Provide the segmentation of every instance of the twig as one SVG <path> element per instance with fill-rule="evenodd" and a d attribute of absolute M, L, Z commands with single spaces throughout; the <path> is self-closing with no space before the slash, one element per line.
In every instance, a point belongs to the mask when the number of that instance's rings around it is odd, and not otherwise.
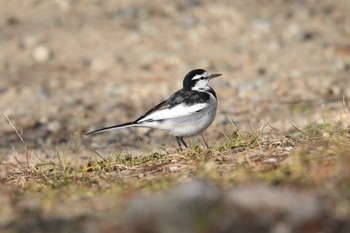
<path fill-rule="evenodd" d="M 305 132 L 304 132 L 295 126 L 296 125 L 291 124 L 294 129 L 295 129 L 302 134 L 305 135 Z"/>
<path fill-rule="evenodd" d="M 16 161 L 23 169 L 24 172 L 27 173 L 27 169 L 29 169 L 25 167 L 18 159 L 15 154 L 15 150 L 13 147 L 13 151 L 12 155 L 13 157 Z"/>
<path fill-rule="evenodd" d="M 23 144 L 24 142 L 24 141 L 22 137 L 19 132 L 18 132 L 16 128 L 12 123 L 11 121 L 6 114 L 7 113 L 3 113 L 3 114 L 6 118 L 12 127 L 15 131 L 22 142 Z"/>
<path fill-rule="evenodd" d="M 99 156 L 104 162 L 106 162 L 108 161 L 104 158 L 95 150 L 86 145 L 84 146 L 87 148 L 95 154 Z"/>
<path fill-rule="evenodd" d="M 27 145 L 25 145 L 25 153 L 27 165 L 28 169 L 29 167 L 29 146 Z"/>
<path fill-rule="evenodd" d="M 7 113 L 3 113 L 4 117 L 5 116 L 7 120 L 10 124 L 20 139 L 24 145 L 25 154 L 26 158 L 27 168 L 29 168 L 29 148 L 27 144 L 26 146 L 22 137 L 18 131 L 9 118 L 6 114 Z M 18 159 L 14 156 L 16 160 Z"/>
<path fill-rule="evenodd" d="M 343 96 L 343 104 L 346 112 L 349 117 L 350 115 L 350 111 L 349 113 L 348 107 L 346 103 L 346 98 L 347 97 Z M 348 98 L 348 104 L 350 107 L 350 101 Z"/>

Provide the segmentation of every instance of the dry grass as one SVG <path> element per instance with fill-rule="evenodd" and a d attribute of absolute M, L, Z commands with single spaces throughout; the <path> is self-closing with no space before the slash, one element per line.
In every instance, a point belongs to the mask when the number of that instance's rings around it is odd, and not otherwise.
<path fill-rule="evenodd" d="M 340 123 L 334 124 L 326 123 L 319 125 L 311 125 L 304 129 L 296 129 L 294 133 L 287 135 L 281 134 L 274 129 L 268 133 L 257 132 L 243 133 L 233 128 L 231 135 L 225 135 L 226 142 L 218 146 L 207 149 L 197 146 L 181 152 L 165 153 L 146 153 L 142 156 L 135 157 L 131 154 L 120 152 L 105 157 L 97 154 L 91 157 L 88 162 L 82 160 L 77 162 L 71 157 L 69 150 L 53 152 L 57 154 L 53 159 L 44 159 L 39 157 L 23 143 L 24 147 L 24 156 L 16 151 L 12 152 L 13 162 L 5 161 L 0 163 L 1 187 L 0 194 L 1 216 L 6 216 L 0 221 L 0 225 L 6 229 L 17 224 L 24 217 L 28 215 L 39 215 L 41 220 L 58 216 L 67 219 L 79 216 L 93 216 L 97 214 L 105 215 L 112 211 L 121 210 L 128 200 L 138 194 L 150 195 L 170 188 L 177 184 L 194 179 L 204 179 L 223 187 L 251 183 L 264 183 L 270 185 L 292 188 L 300 192 L 310 193 L 322 199 L 326 206 L 329 215 L 336 219 L 348 219 L 350 215 L 350 152 L 349 140 L 350 136 L 349 127 Z M 19 157 L 26 158 L 21 162 Z"/>

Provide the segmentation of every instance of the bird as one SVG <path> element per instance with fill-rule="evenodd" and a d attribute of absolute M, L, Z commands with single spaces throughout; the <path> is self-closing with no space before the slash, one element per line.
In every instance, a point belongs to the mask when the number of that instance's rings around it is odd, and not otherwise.
<path fill-rule="evenodd" d="M 168 98 L 152 108 L 136 120 L 99 129 L 87 133 L 84 135 L 90 135 L 111 130 L 133 127 L 142 127 L 162 130 L 174 136 L 178 145 L 180 150 L 182 150 L 181 142 L 187 149 L 187 144 L 184 140 L 184 137 L 189 137 L 201 134 L 211 125 L 215 118 L 217 109 L 217 96 L 213 88 L 211 88 L 208 84 L 211 79 L 221 76 L 223 74 L 211 74 L 203 69 L 195 69 L 186 74 L 183 80 L 183 87 Z"/>

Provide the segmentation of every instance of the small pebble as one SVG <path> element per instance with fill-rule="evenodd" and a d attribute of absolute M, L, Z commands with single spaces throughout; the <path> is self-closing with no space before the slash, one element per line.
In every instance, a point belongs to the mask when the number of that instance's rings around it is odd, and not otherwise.
<path fill-rule="evenodd" d="M 269 158 L 263 161 L 265 163 L 276 163 L 277 161 L 277 159 L 275 158 Z"/>
<path fill-rule="evenodd" d="M 56 132 L 60 130 L 61 129 L 61 125 L 60 122 L 56 121 L 51 121 L 53 122 L 49 122 L 47 126 L 47 129 L 51 132 Z"/>
<path fill-rule="evenodd" d="M 36 47 L 33 52 L 33 58 L 34 58 L 36 62 L 41 63 L 45 62 L 49 60 L 51 56 L 51 53 L 48 47 L 43 45 L 39 45 L 41 46 Z"/>

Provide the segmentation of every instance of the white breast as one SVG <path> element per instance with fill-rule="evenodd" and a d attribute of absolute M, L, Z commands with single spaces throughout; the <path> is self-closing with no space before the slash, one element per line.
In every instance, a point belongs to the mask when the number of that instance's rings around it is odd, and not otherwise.
<path fill-rule="evenodd" d="M 171 134 L 175 136 L 193 136 L 201 133 L 205 131 L 212 123 L 215 118 L 216 114 L 217 106 L 217 101 L 215 97 L 210 93 L 210 99 L 209 103 L 197 105 L 202 107 L 201 108 L 197 107 L 192 107 L 193 110 L 197 109 L 197 111 L 191 111 L 191 114 L 182 114 L 179 112 L 189 112 L 187 111 L 179 111 L 178 117 L 171 118 L 158 122 L 159 121 L 147 122 L 143 122 L 141 126 L 149 127 L 164 130 Z"/>

